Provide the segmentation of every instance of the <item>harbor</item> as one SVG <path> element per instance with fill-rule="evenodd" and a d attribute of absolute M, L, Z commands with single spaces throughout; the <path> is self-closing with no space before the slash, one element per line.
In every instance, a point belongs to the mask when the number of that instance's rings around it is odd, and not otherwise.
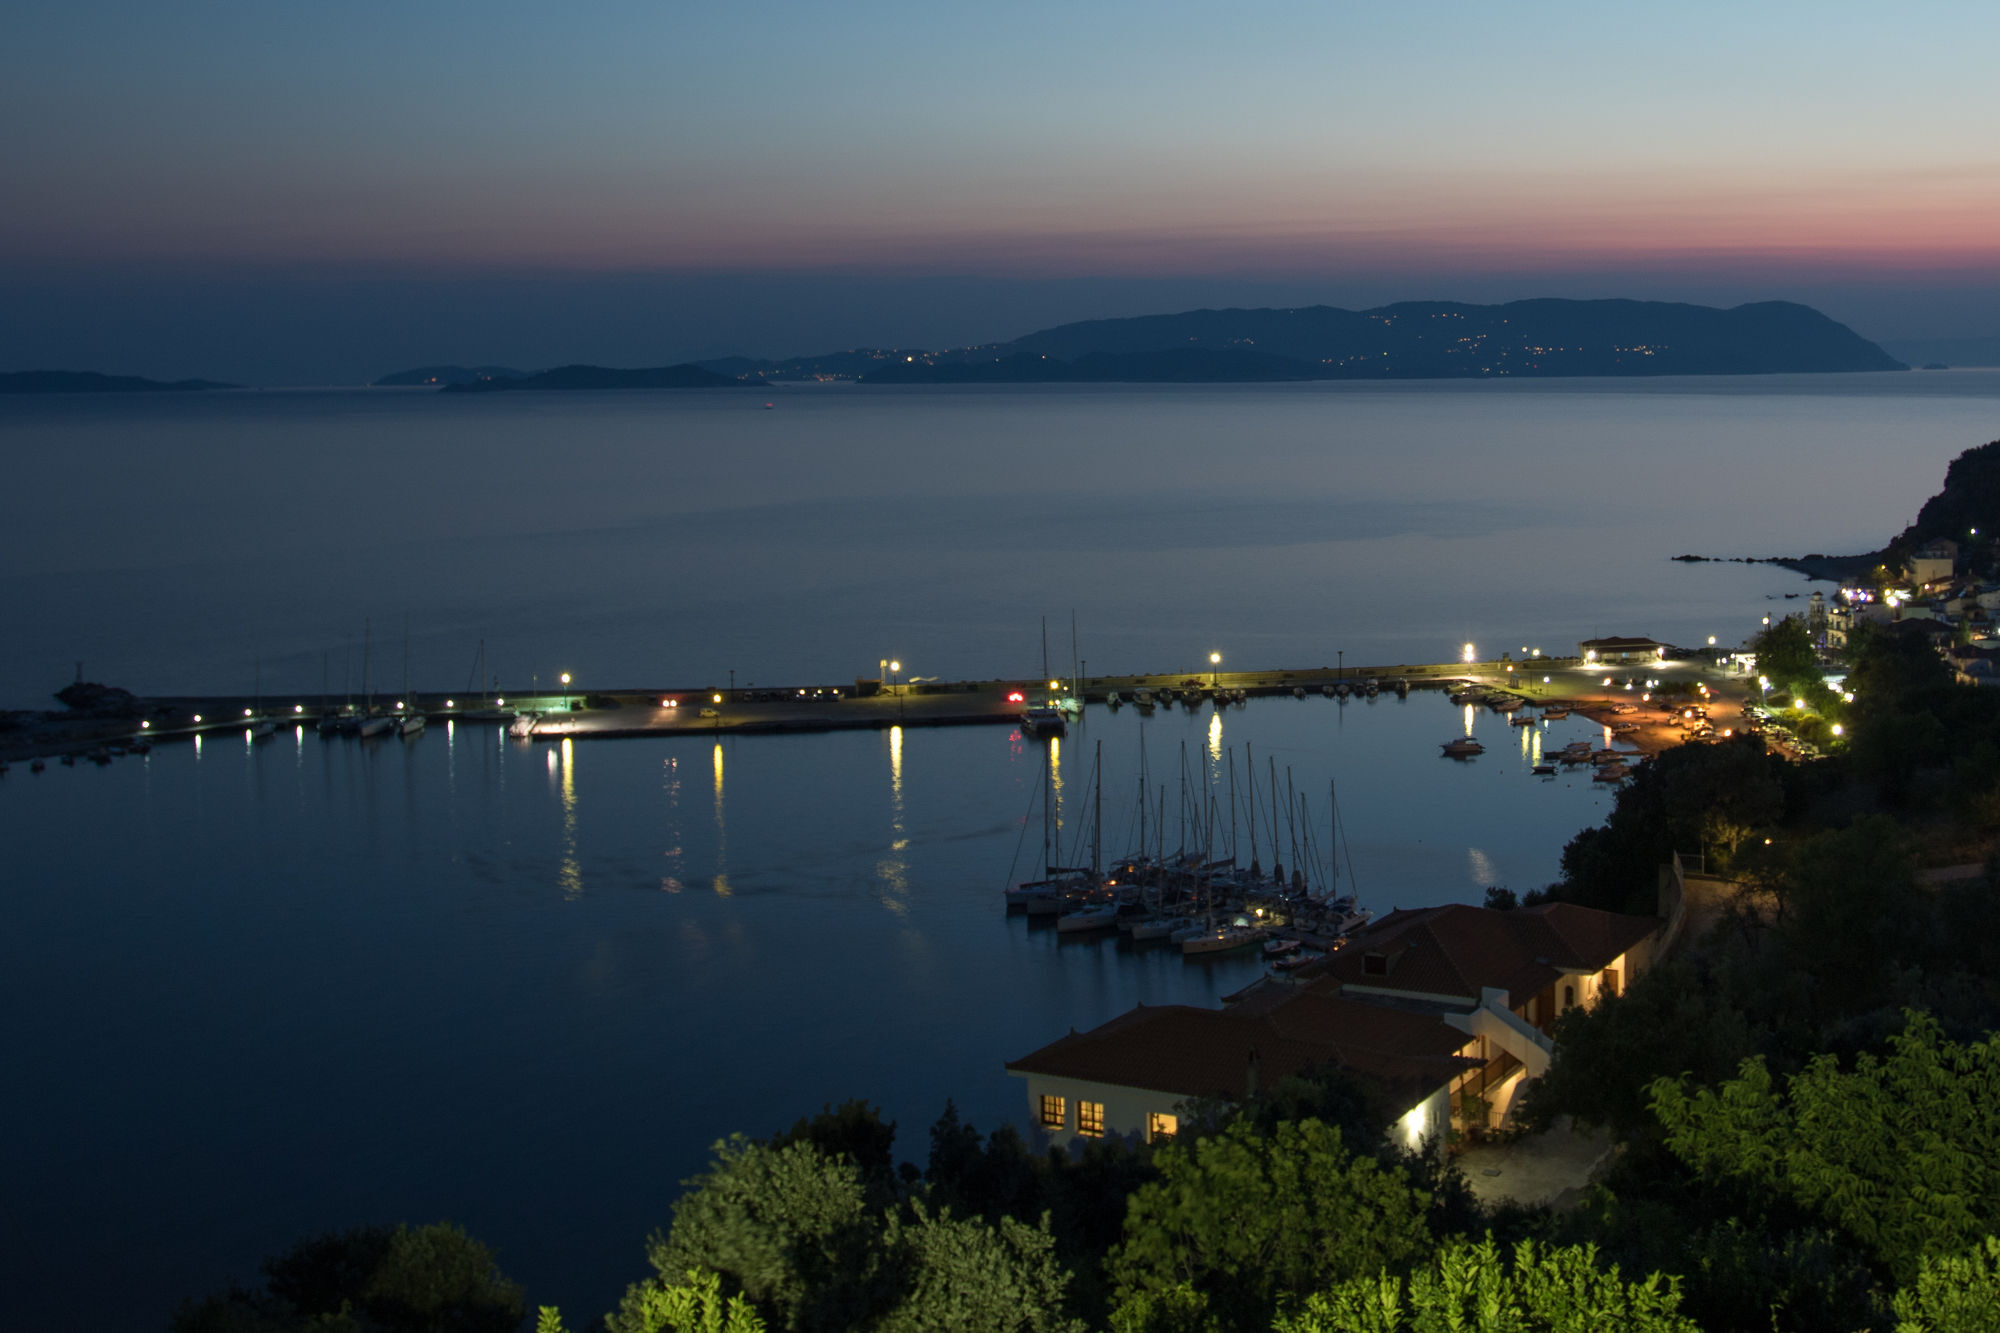
<path fill-rule="evenodd" d="M 0 735 L 0 760 L 13 762 L 230 732 L 264 735 L 299 726 L 374 736 L 420 730 L 423 723 L 510 727 L 517 736 L 541 740 L 805 733 L 894 727 L 1021 726 L 1030 711 L 1041 710 L 1041 720 L 1026 718 L 1031 732 L 1051 725 L 1049 718 L 1087 708 L 1238 708 L 1250 699 L 1291 697 L 1348 706 L 1417 691 L 1496 691 L 1529 704 L 1550 704 L 1626 730 L 1635 749 L 1655 750 L 1684 738 L 1672 717 L 1627 718 L 1613 710 L 1650 704 L 1651 681 L 1688 682 L 1716 728 L 1738 727 L 1755 679 L 1702 656 L 1609 666 L 1578 656 L 1223 671 L 1220 666 L 1143 674 L 916 682 L 891 676 L 821 684 L 587 688 L 575 680 L 522 694 L 428 691 L 290 695 L 224 694 L 141 697 L 126 695 L 95 709 L 39 715 Z"/>

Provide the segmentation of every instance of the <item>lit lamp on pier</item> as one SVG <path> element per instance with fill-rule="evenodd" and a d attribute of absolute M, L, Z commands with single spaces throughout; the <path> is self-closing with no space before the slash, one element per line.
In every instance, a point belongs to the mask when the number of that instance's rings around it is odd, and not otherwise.
<path fill-rule="evenodd" d="M 567 708 L 570 702 L 568 698 L 568 692 L 571 681 L 571 677 L 569 673 L 565 672 L 560 674 L 560 682 L 563 687 L 564 693 L 564 707 Z"/>
<path fill-rule="evenodd" d="M 1211 664 L 1211 688 L 1217 688 L 1219 684 L 1219 664 L 1221 660 L 1221 656 L 1219 652 L 1212 651 L 1209 655 L 1209 660 Z"/>
<path fill-rule="evenodd" d="M 1463 645 L 1462 654 L 1463 663 L 1470 664 L 1476 660 L 1475 653 L 1475 646 L 1471 643 L 1467 643 Z"/>
<path fill-rule="evenodd" d="M 899 660 L 891 660 L 888 664 L 888 668 L 895 680 L 895 689 L 900 694 L 900 673 L 902 668 Z"/>

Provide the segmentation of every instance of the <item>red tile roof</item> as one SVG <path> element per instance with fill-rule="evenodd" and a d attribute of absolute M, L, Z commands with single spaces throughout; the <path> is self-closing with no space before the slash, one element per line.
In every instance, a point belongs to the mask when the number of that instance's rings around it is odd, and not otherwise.
<path fill-rule="evenodd" d="M 1460 999 L 1476 1004 L 1483 986 L 1507 990 L 1511 1004 L 1519 1004 L 1555 983 L 1567 971 L 1597 972 L 1658 929 L 1657 919 L 1612 913 L 1565 903 L 1553 903 L 1507 911 L 1460 905 L 1394 911 L 1329 959 L 1326 976 L 1353 986 Z M 1386 971 L 1369 972 L 1371 957 Z"/>
<path fill-rule="evenodd" d="M 1074 1032 L 1006 1066 L 1010 1070 L 1169 1093 L 1182 1097 L 1217 1095 L 1236 1100 L 1245 1096 L 1250 1052 L 1257 1052 L 1261 1088 L 1312 1067 L 1335 1064 L 1398 1088 L 1433 1089 L 1475 1062 L 1455 1058 L 1470 1037 L 1446 1025 L 1436 1013 L 1413 1012 L 1345 998 L 1335 987 L 1322 984 L 1220 1010 L 1182 1006 L 1140 1007 L 1085 1033 Z"/>

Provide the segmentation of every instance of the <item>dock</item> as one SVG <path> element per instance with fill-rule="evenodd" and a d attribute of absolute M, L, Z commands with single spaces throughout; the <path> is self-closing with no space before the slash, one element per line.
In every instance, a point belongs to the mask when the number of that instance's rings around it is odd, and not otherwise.
<path fill-rule="evenodd" d="M 501 725 L 518 712 L 539 715 L 533 740 L 780 734 L 918 727 L 1016 725 L 1026 704 L 1039 702 L 1053 692 L 1047 679 L 998 678 L 914 683 L 876 681 L 760 687 L 583 688 L 490 698 L 424 691 L 401 697 L 377 694 L 374 706 L 393 717 L 407 708 L 422 711 L 430 724 Z M 1624 692 L 1601 687 L 1607 669 L 1572 658 L 1502 659 L 1494 661 L 1097 675 L 1074 682 L 1074 695 L 1087 705 L 1102 706 L 1114 692 L 1129 705 L 1135 691 L 1171 692 L 1204 707 L 1217 691 L 1255 696 L 1324 695 L 1344 683 L 1352 692 L 1372 677 L 1386 696 L 1402 681 L 1413 691 L 1469 683 L 1517 694 L 1532 702 L 1567 700 L 1586 712 Z M 145 696 L 128 715 L 92 718 L 53 714 L 0 737 L 0 760 L 76 753 L 133 737 L 159 742 L 244 730 L 258 720 L 315 726 L 321 716 L 364 704 L 344 694 Z M 1704 662 L 1681 662 L 1674 668 L 1740 694 L 1741 680 Z"/>

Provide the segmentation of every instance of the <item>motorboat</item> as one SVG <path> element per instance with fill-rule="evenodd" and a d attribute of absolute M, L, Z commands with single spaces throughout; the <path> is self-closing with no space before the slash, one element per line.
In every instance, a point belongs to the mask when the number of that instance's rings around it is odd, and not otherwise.
<path fill-rule="evenodd" d="M 1274 961 L 1273 966 L 1277 971 L 1289 973 L 1324 960 L 1325 954 L 1314 951 L 1301 951 L 1282 956 Z"/>
<path fill-rule="evenodd" d="M 1336 692 L 1333 686 L 1329 684 L 1323 684 L 1321 687 L 1321 692 L 1324 697 L 1332 698 L 1336 696 Z"/>
<path fill-rule="evenodd" d="M 1542 715 L 1545 720 L 1558 720 L 1568 717 L 1572 711 L 1568 706 L 1545 706 L 1543 710 Z"/>
<path fill-rule="evenodd" d="M 1116 691 L 1108 691 L 1105 701 L 1108 707 L 1115 709 L 1120 707 L 1124 701 L 1120 694 Z"/>
<path fill-rule="evenodd" d="M 1023 735 L 1033 738 L 1065 735 L 1067 731 L 1067 721 L 1061 709 L 1052 705 L 1026 708 L 1020 715 L 1020 724 Z"/>
<path fill-rule="evenodd" d="M 1517 713 L 1509 719 L 1510 726 L 1519 727 L 1527 727 L 1535 725 L 1540 719 L 1535 716 Z"/>
<path fill-rule="evenodd" d="M 532 736 L 540 719 L 539 714 L 528 712 L 522 712 L 517 715 L 508 727 L 508 736 L 515 738 L 524 739 Z"/>
<path fill-rule="evenodd" d="M 1306 692 L 1302 686 L 1294 686 L 1292 692 L 1294 698 L 1303 699 L 1306 697 Z"/>
<path fill-rule="evenodd" d="M 1266 941 L 1263 946 L 1263 952 L 1266 957 L 1275 958 L 1296 952 L 1302 948 L 1302 942 L 1295 938 L 1274 938 Z"/>
<path fill-rule="evenodd" d="M 1558 770 L 1557 764 L 1553 762 L 1543 762 L 1534 764 L 1532 770 L 1535 775 L 1548 776 L 1556 774 Z"/>
<path fill-rule="evenodd" d="M 357 734 L 364 739 L 386 734 L 394 728 L 395 720 L 388 716 L 379 715 L 361 719 L 357 729 Z"/>
<path fill-rule="evenodd" d="M 1484 746 L 1475 738 L 1467 736 L 1454 739 L 1442 744 L 1442 752 L 1446 757 L 1465 758 L 1483 754 Z"/>

